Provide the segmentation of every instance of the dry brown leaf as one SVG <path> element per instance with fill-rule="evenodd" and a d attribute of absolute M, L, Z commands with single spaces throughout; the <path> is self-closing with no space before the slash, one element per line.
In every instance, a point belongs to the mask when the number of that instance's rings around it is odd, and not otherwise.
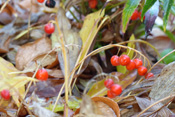
<path fill-rule="evenodd" d="M 40 6 L 37 1 L 38 0 L 21 0 L 23 1 L 19 2 L 19 5 L 23 8 L 29 11 L 34 12 L 35 12 L 35 13 L 39 11 L 40 7 Z"/>
<path fill-rule="evenodd" d="M 143 113 L 145 114 L 140 117 L 144 117 L 149 115 L 149 117 L 153 117 L 155 115 L 163 117 L 168 117 L 173 114 L 167 107 L 162 108 L 161 110 L 151 115 L 150 114 L 155 111 L 162 107 L 164 105 L 160 103 L 155 105 L 154 106 L 149 109 L 148 109 L 147 113 Z M 148 98 L 143 98 L 135 97 L 137 101 L 139 106 L 141 109 L 142 110 L 146 109 L 147 107 L 154 103 L 154 101 L 152 100 L 146 99 Z"/>
<path fill-rule="evenodd" d="M 160 53 L 164 50 L 170 48 L 175 48 L 174 42 L 168 37 L 166 36 L 158 36 L 153 39 L 148 39 L 147 41 L 153 45 L 158 51 Z M 149 47 L 151 46 L 146 46 L 146 48 L 145 49 L 150 53 L 154 55 L 155 55 L 155 53 L 153 49 L 151 48 Z"/>
<path fill-rule="evenodd" d="M 44 82 L 40 82 L 36 83 L 36 87 L 35 85 L 31 86 L 29 91 L 27 95 L 28 96 L 32 94 L 34 90 L 36 94 L 40 97 L 45 97 L 45 98 L 49 97 L 53 97 L 57 96 L 64 82 L 64 80 L 50 79 L 48 79 L 48 80 Z M 63 90 L 62 95 L 64 92 Z"/>
<path fill-rule="evenodd" d="M 52 70 L 48 69 L 47 71 L 48 71 L 49 76 L 56 78 L 64 78 L 64 76 L 61 70 L 57 69 L 50 69 Z"/>
<path fill-rule="evenodd" d="M 46 38 L 42 38 L 35 41 L 36 42 L 28 43 L 20 47 L 17 53 L 16 58 L 16 66 L 19 70 L 23 70 L 28 63 L 29 65 L 31 61 L 32 63 L 32 59 L 33 60 L 37 57 L 41 55 L 47 54 L 49 50 L 50 52 L 51 48 L 51 43 L 50 39 Z"/>
<path fill-rule="evenodd" d="M 175 62 L 173 62 L 165 66 L 159 76 L 157 77 L 155 82 L 153 86 L 149 95 L 150 97 L 156 101 L 157 101 L 166 97 L 175 93 L 174 87 L 175 85 Z"/>
<path fill-rule="evenodd" d="M 68 73 L 70 73 L 73 69 L 77 60 L 77 58 L 79 54 L 81 47 L 81 39 L 77 31 L 76 31 L 72 29 L 71 30 L 71 25 L 65 14 L 65 10 L 60 7 L 57 14 L 58 20 L 59 25 L 64 37 L 64 41 L 66 48 L 67 59 L 69 70 L 68 68 Z M 60 64 L 61 69 L 62 69 L 64 75 L 64 62 L 62 52 L 60 48 L 57 47 L 62 47 L 61 46 L 60 39 L 58 34 L 58 30 L 56 29 L 54 33 L 53 33 L 51 37 L 52 41 L 52 45 L 54 49 L 56 46 L 58 49 L 58 57 Z"/>
<path fill-rule="evenodd" d="M 13 8 L 10 4 L 7 4 L 6 6 L 0 14 L 0 23 L 4 24 L 4 25 L 8 24 L 14 20 L 15 18 L 14 13 L 15 15 L 15 10 Z M 4 5 L 2 4 L 1 6 L 0 4 L 0 8 Z"/>
<path fill-rule="evenodd" d="M 84 116 L 89 117 L 120 117 L 120 110 L 117 103 L 109 98 L 105 97 L 93 97 L 92 99 L 86 95 L 82 97 L 84 98 L 83 99 L 82 102 L 80 106 L 80 109 L 77 109 L 75 112 L 75 117 L 86 117 Z"/>

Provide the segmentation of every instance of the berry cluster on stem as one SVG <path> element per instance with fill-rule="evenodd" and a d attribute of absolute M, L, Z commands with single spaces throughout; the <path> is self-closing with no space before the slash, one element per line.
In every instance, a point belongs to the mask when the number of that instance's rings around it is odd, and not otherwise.
<path fill-rule="evenodd" d="M 123 65 L 121 66 L 126 66 L 127 71 L 128 70 L 132 70 L 137 69 L 138 73 L 140 76 L 144 76 L 145 74 L 145 78 L 148 79 L 154 76 L 154 74 L 152 73 L 147 73 L 147 68 L 143 66 L 143 63 L 141 59 L 137 58 L 133 60 L 131 60 L 129 56 L 124 54 L 125 55 L 121 55 L 120 57 L 116 55 L 114 55 L 110 58 L 112 59 L 110 60 L 112 65 L 114 66 Z"/>

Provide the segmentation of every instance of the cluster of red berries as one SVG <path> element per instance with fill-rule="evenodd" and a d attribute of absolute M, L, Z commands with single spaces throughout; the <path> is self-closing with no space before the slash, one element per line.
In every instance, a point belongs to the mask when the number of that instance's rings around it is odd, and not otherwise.
<path fill-rule="evenodd" d="M 39 69 L 36 74 L 36 78 L 39 80 L 46 81 L 48 78 L 48 74 L 47 69 L 46 71 L 43 67 L 43 69 Z"/>
<path fill-rule="evenodd" d="M 5 89 L 1 91 L 1 97 L 6 100 L 9 100 L 11 96 L 10 95 L 10 91 L 6 89 Z"/>
<path fill-rule="evenodd" d="M 113 98 L 121 94 L 122 92 L 122 87 L 120 85 L 116 84 L 113 83 L 115 82 L 111 79 L 106 79 L 108 80 L 105 80 L 104 84 L 106 88 L 110 89 L 107 91 L 107 95 L 109 98 Z"/>
<path fill-rule="evenodd" d="M 98 3 L 98 1 L 96 0 L 88 0 L 89 7 L 92 9 L 95 9 Z"/>
<path fill-rule="evenodd" d="M 128 70 L 132 70 L 136 69 L 138 70 L 138 74 L 141 76 L 144 76 L 145 74 L 145 78 L 148 79 L 154 76 L 154 74 L 152 73 L 147 73 L 147 68 L 141 65 L 143 64 L 142 60 L 141 60 L 137 58 L 133 60 L 130 60 L 130 57 L 127 55 L 121 55 L 120 57 L 116 55 L 115 55 L 111 57 L 111 64 L 114 66 L 123 65 L 121 66 L 126 66 L 127 71 Z"/>
<path fill-rule="evenodd" d="M 134 20 L 141 19 L 141 12 L 140 12 L 137 10 L 135 10 L 131 17 L 131 20 Z M 143 19 L 144 21 L 145 17 L 145 15 Z"/>

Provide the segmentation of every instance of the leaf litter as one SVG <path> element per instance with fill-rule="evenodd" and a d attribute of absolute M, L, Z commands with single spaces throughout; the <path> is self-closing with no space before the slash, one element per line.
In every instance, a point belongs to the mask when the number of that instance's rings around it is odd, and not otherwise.
<path fill-rule="evenodd" d="M 168 56 L 172 60 L 169 65 L 163 58 L 162 53 L 166 48 L 174 51 L 174 25 L 167 16 L 173 17 L 171 7 L 174 7 L 171 0 L 165 4 L 163 1 L 155 1 L 153 5 L 150 1 L 145 1 L 152 6 L 146 6 L 144 2 L 139 0 L 117 1 L 112 1 L 99 0 L 97 5 L 93 10 L 88 6 L 90 1 L 70 0 L 63 1 L 57 0 L 55 8 L 49 8 L 45 6 L 46 0 L 42 4 L 35 0 L 26 0 L 8 1 L 1 1 L 0 10 L 0 51 L 1 55 L 0 60 L 0 92 L 4 89 L 9 89 L 11 97 L 9 101 L 0 97 L 0 108 L 1 116 L 18 116 L 59 117 L 73 117 L 93 117 L 148 116 L 173 116 L 175 111 L 174 106 L 174 64 L 174 60 L 172 56 Z M 123 66 L 111 66 L 110 59 L 112 55 L 121 55 L 126 53 L 132 59 L 139 58 L 144 62 L 143 66 L 147 67 L 149 72 L 154 73 L 154 77 L 146 80 L 143 76 L 139 76 L 137 70 L 129 71 Z M 111 78 L 115 84 L 119 84 L 122 88 L 122 93 L 114 98 L 107 97 L 107 89 L 104 84 L 104 80 Z M 47 70 L 49 79 L 46 81 L 40 81 L 35 78 L 37 70 L 43 68 Z M 141 13 L 144 9 L 145 19 L 143 23 L 139 17 L 136 21 L 131 21 L 131 12 L 137 10 Z M 54 23 L 55 29 L 54 34 L 46 34 L 44 30 L 44 25 L 49 22 Z M 146 34 L 147 40 L 141 40 Z M 166 15 L 160 15 L 164 11 Z"/>

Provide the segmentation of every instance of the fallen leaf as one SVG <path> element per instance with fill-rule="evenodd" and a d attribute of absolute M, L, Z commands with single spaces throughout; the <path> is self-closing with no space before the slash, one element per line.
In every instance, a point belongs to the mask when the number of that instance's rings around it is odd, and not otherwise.
<path fill-rule="evenodd" d="M 51 49 L 51 41 L 47 38 L 42 38 L 35 41 L 36 42 L 28 43 L 20 47 L 16 55 L 16 67 L 20 70 L 22 70 L 31 62 L 37 57 L 41 55 L 47 54 Z"/>
<path fill-rule="evenodd" d="M 14 100 L 18 107 L 20 103 L 19 100 L 20 96 L 23 97 L 25 92 L 25 84 L 29 82 L 30 81 L 38 81 L 30 77 L 28 77 L 24 75 L 16 74 L 12 74 L 12 72 L 18 72 L 18 70 L 12 65 L 14 64 L 12 64 L 7 61 L 6 61 L 2 58 L 0 58 L 0 80 L 1 78 L 0 87 L 0 91 L 2 91 L 4 89 L 9 89 L 10 91 L 10 93 Z"/>
<path fill-rule="evenodd" d="M 27 95 L 28 96 L 30 96 L 35 90 L 35 92 L 39 97 L 43 97 L 45 98 L 49 97 L 53 97 L 57 96 L 63 84 L 64 80 L 56 79 L 48 79 L 47 81 L 43 82 L 41 81 L 36 83 L 36 86 L 34 85 L 31 86 Z M 64 92 L 63 90 L 62 95 Z"/>
<path fill-rule="evenodd" d="M 0 14 L 0 23 L 4 24 L 4 25 L 8 24 L 14 20 L 15 19 L 15 15 L 16 13 L 13 7 L 9 4 L 7 4 Z M 4 4 L 1 4 L 0 7 L 1 9 Z"/>
<path fill-rule="evenodd" d="M 80 106 L 80 109 L 78 109 L 75 111 L 75 115 L 74 117 L 84 116 L 89 117 L 120 117 L 120 110 L 117 103 L 110 99 L 111 98 L 101 97 L 93 97 L 92 99 L 86 95 L 82 97 L 84 98 L 83 99 Z"/>
<path fill-rule="evenodd" d="M 127 72 L 126 74 L 122 74 L 118 72 L 114 72 L 108 75 L 106 78 L 112 78 L 114 81 L 116 83 L 120 85 L 121 85 L 121 86 L 123 90 L 133 82 L 136 78 L 137 74 L 137 70 L 133 70 L 132 72 Z M 105 86 L 104 85 L 104 81 L 107 79 L 103 79 L 103 80 L 98 81 L 92 85 L 92 86 L 89 90 L 87 94 L 88 95 L 92 97 L 97 96 L 103 96 L 107 94 L 107 90 Z"/>
<path fill-rule="evenodd" d="M 58 22 L 64 38 L 62 39 L 64 39 L 64 43 L 66 47 L 67 60 L 66 60 L 68 63 L 68 73 L 70 73 L 73 69 L 75 66 L 75 64 L 77 60 L 81 47 L 82 44 L 81 39 L 79 36 L 78 32 L 72 29 L 71 30 L 71 25 L 65 14 L 65 10 L 60 7 L 57 14 L 58 19 L 57 23 Z M 53 33 L 51 37 L 52 41 L 52 48 L 55 48 L 56 46 L 58 53 L 58 57 L 61 69 L 62 69 L 64 75 L 64 57 L 63 57 L 61 49 L 60 50 L 61 44 L 60 38 L 59 36 L 61 35 L 58 35 L 58 31 L 57 27 L 54 33 Z"/>
<path fill-rule="evenodd" d="M 166 97 L 167 96 L 171 95 L 175 93 L 174 87 L 175 83 L 175 72 L 174 74 L 175 66 L 175 62 L 173 62 L 169 64 L 164 67 L 161 72 L 156 79 L 154 85 L 152 87 L 151 91 L 149 95 L 153 100 L 157 101 Z"/>
<path fill-rule="evenodd" d="M 47 109 L 42 106 L 41 104 L 34 101 L 31 107 L 32 107 L 32 109 L 35 115 L 37 115 L 39 117 L 62 117 L 62 116 Z"/>
<path fill-rule="evenodd" d="M 140 116 L 142 117 L 149 116 L 147 115 L 154 117 L 156 115 L 157 116 L 168 117 L 174 113 L 166 107 L 162 108 L 162 109 L 155 113 L 152 112 L 154 112 L 159 109 L 164 105 L 160 103 L 157 104 L 147 110 L 147 112 Z M 146 109 L 147 107 L 154 103 L 154 101 L 152 100 L 146 99 L 148 98 L 143 98 L 135 97 L 137 101 L 139 106 L 141 109 L 142 110 Z M 149 114 L 153 113 L 152 115 Z"/>

